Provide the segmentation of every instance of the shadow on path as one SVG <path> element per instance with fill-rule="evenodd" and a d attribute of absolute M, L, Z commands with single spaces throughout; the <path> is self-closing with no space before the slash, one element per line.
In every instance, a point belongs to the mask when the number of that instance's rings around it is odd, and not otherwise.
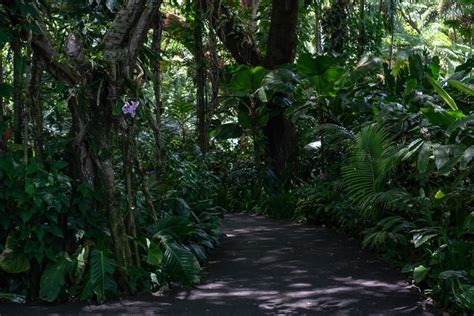
<path fill-rule="evenodd" d="M 158 314 L 173 315 L 286 315 L 290 314 L 305 315 L 435 315 L 423 309 L 422 305 L 424 298 L 413 291 L 406 280 L 397 272 L 368 252 L 361 250 L 357 241 L 323 228 L 278 221 L 255 215 L 227 214 L 223 223 L 223 231 L 227 236 L 223 238 L 221 247 L 213 253 L 208 265 L 209 274 L 205 282 L 189 290 L 177 290 L 166 296 L 145 296 L 116 301 L 100 306 L 77 304 L 42 306 L 32 306 L 0 305 L 0 315 L 154 315 Z"/>

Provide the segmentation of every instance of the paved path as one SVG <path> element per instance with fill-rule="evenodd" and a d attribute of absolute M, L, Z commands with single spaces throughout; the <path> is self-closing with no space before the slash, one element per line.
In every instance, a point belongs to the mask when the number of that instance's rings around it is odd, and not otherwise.
<path fill-rule="evenodd" d="M 278 221 L 259 216 L 238 214 L 228 214 L 224 220 L 223 231 L 227 236 L 223 238 L 222 246 L 213 253 L 207 267 L 208 275 L 203 283 L 190 290 L 178 290 L 168 296 L 149 296 L 117 301 L 99 306 L 72 304 L 53 306 L 0 306 L 0 315 L 175 315 L 363 315 L 434 315 L 422 309 L 423 298 L 410 288 L 404 277 L 369 253 L 360 249 L 359 242 L 324 228 L 303 225 Z"/>

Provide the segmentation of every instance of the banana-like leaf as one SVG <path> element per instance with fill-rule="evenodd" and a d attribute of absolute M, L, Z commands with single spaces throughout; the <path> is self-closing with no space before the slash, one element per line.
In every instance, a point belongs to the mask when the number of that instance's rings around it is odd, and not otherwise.
<path fill-rule="evenodd" d="M 470 95 L 473 96 L 474 96 L 474 89 L 471 89 L 471 88 L 456 80 L 448 80 L 448 83 L 452 86 L 460 91 Z"/>
<path fill-rule="evenodd" d="M 172 240 L 164 239 L 163 244 L 165 248 L 164 259 L 164 265 L 167 272 L 172 278 L 176 282 L 186 286 L 190 286 L 200 280 L 201 268 L 197 259 L 188 249 Z"/>
<path fill-rule="evenodd" d="M 111 252 L 102 250 L 96 249 L 91 252 L 91 269 L 90 274 L 93 290 L 97 298 L 98 303 L 103 303 L 111 294 L 116 292 L 117 286 L 111 276 L 115 269 L 115 264 Z"/>
<path fill-rule="evenodd" d="M 453 111 L 458 111 L 459 109 L 456 103 L 448 93 L 431 77 L 427 74 L 425 74 L 425 76 L 428 81 L 433 87 L 434 89 L 442 98 L 448 105 Z"/>
<path fill-rule="evenodd" d="M 13 293 L 10 293 L 0 292 L 0 299 L 6 300 L 15 303 L 22 304 L 26 303 L 26 298 L 25 296 Z"/>

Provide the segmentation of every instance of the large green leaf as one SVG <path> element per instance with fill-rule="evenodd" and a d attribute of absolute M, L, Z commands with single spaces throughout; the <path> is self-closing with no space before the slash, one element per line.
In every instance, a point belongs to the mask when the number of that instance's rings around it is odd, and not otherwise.
<path fill-rule="evenodd" d="M 449 106 L 453 111 L 457 111 L 459 110 L 456 104 L 456 103 L 448 93 L 431 77 L 427 74 L 425 74 L 425 76 L 428 81 L 433 87 L 434 89 L 442 98 Z"/>
<path fill-rule="evenodd" d="M 14 303 L 23 304 L 26 302 L 26 298 L 25 296 L 13 293 L 8 293 L 0 292 L 0 299 L 3 299 Z"/>
<path fill-rule="evenodd" d="M 28 271 L 30 268 L 30 263 L 28 259 L 25 255 L 20 253 L 16 253 L 11 249 L 6 247 L 0 256 L 0 268 L 6 272 L 11 273 L 20 273 Z"/>
<path fill-rule="evenodd" d="M 189 286 L 199 281 L 201 272 L 201 268 L 198 261 L 192 252 L 172 240 L 164 238 L 162 241 L 165 248 L 164 261 L 164 265 L 166 270 L 175 282 L 179 283 L 186 286 Z"/>
<path fill-rule="evenodd" d="M 286 94 L 292 93 L 294 88 L 294 84 L 298 82 L 298 78 L 293 71 L 286 69 L 277 69 L 270 72 L 266 75 L 262 81 L 262 85 L 267 91 L 271 91 L 273 93 L 278 92 Z"/>
<path fill-rule="evenodd" d="M 438 170 L 442 173 L 446 173 L 452 170 L 457 163 L 461 160 L 465 151 L 465 146 L 458 144 L 454 144 L 450 145 L 438 145 L 434 147 L 434 152 L 435 164 Z"/>
<path fill-rule="evenodd" d="M 429 163 L 429 158 L 432 150 L 432 146 L 431 142 L 424 142 L 422 146 L 420 151 L 418 155 L 417 164 L 418 170 L 421 174 L 425 174 L 427 171 Z"/>
<path fill-rule="evenodd" d="M 335 57 L 329 56 L 318 56 L 314 58 L 309 54 L 302 54 L 298 59 L 297 63 L 296 63 L 298 70 L 306 76 L 321 75 L 329 69 L 329 68 L 337 66 L 339 63 L 339 59 Z"/>
<path fill-rule="evenodd" d="M 460 82 L 455 80 L 448 80 L 448 83 L 452 86 L 460 91 L 470 95 L 473 96 L 474 96 L 474 90 Z"/>
<path fill-rule="evenodd" d="M 97 298 L 98 303 L 103 303 L 109 297 L 113 296 L 115 294 L 117 287 L 114 281 L 111 276 L 115 269 L 115 264 L 110 251 L 96 249 L 91 252 L 91 265 L 90 275 L 93 291 Z"/>
<path fill-rule="evenodd" d="M 59 260 L 55 263 L 50 263 L 46 268 L 41 276 L 40 289 L 39 295 L 41 299 L 46 301 L 51 302 L 55 301 L 62 289 L 65 283 L 65 278 L 67 274 L 71 269 L 73 265 L 72 261 L 67 254 L 68 253 L 64 253 L 59 256 Z"/>
<path fill-rule="evenodd" d="M 474 145 L 472 145 L 465 150 L 460 160 L 460 164 L 461 168 L 466 168 L 471 161 L 472 160 L 474 159 Z"/>
<path fill-rule="evenodd" d="M 160 236 L 167 235 L 173 236 L 175 238 L 179 238 L 180 236 L 187 235 L 192 230 L 191 223 L 189 219 L 181 216 L 165 216 L 167 217 L 160 218 L 157 222 L 152 225 L 150 229 L 152 234 L 155 238 L 159 238 Z"/>
<path fill-rule="evenodd" d="M 422 265 L 420 265 L 416 267 L 413 272 L 413 278 L 416 283 L 423 281 L 430 269 Z"/>
<path fill-rule="evenodd" d="M 157 266 L 161 264 L 163 260 L 164 254 L 163 256 L 163 252 L 160 247 L 159 244 L 154 241 L 151 241 L 147 252 L 147 263 L 151 265 Z"/>
<path fill-rule="evenodd" d="M 253 67 L 242 66 L 235 72 L 228 86 L 231 91 L 236 92 L 242 92 L 245 94 L 252 94 L 260 87 L 262 80 L 269 71 L 269 70 L 262 67 L 261 66 Z"/>
<path fill-rule="evenodd" d="M 214 136 L 218 139 L 224 139 L 239 138 L 242 134 L 242 130 L 240 126 L 238 124 L 234 123 L 227 123 L 219 126 L 216 130 L 216 136 Z"/>

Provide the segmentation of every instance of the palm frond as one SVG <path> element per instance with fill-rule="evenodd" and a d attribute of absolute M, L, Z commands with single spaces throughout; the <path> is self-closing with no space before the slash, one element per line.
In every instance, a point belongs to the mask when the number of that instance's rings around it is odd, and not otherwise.
<path fill-rule="evenodd" d="M 354 133 L 349 129 L 341 125 L 330 123 L 326 123 L 317 127 L 316 133 L 321 136 L 325 143 L 330 144 L 340 144 L 345 141 L 349 140 L 353 140 L 355 137 Z"/>
<path fill-rule="evenodd" d="M 393 168 L 398 160 L 398 156 L 394 146 L 387 132 L 382 128 L 376 125 L 365 126 L 356 136 L 351 154 L 342 170 L 344 184 L 351 198 L 361 209 L 366 219 L 375 219 L 380 212 L 377 212 L 377 208 L 390 206 L 393 201 L 402 196 L 402 193 L 398 191 L 384 191 L 384 184 L 389 173 Z"/>

